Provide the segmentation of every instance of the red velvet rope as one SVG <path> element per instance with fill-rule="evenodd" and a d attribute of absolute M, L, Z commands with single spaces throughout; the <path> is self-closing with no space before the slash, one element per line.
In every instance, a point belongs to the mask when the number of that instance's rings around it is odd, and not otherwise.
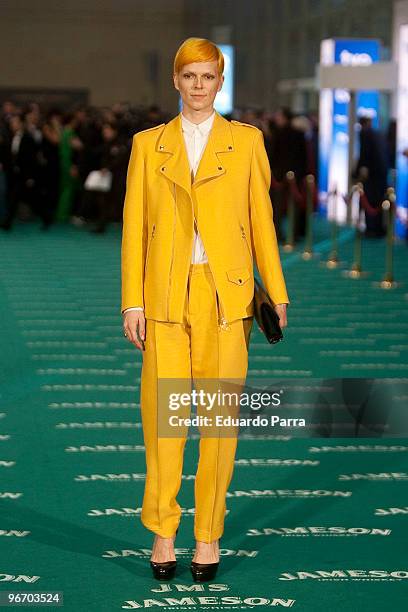
<path fill-rule="evenodd" d="M 382 212 L 382 207 L 377 208 L 373 207 L 370 203 L 364 191 L 360 191 L 360 203 L 361 205 L 367 213 L 374 216 Z M 343 199 L 347 206 L 351 206 L 352 198 L 353 191 L 349 192 L 351 193 L 345 195 L 340 193 L 337 194 Z M 335 190 L 328 193 L 328 197 L 336 194 Z"/>
<path fill-rule="evenodd" d="M 382 212 L 382 208 L 381 206 L 377 208 L 373 207 L 368 200 L 368 199 L 364 191 L 363 191 L 361 192 L 360 193 L 360 200 L 361 204 L 366 212 L 371 215 L 377 215 Z"/>
<path fill-rule="evenodd" d="M 305 176 L 299 188 L 295 179 L 289 180 L 285 177 L 283 181 L 278 181 L 271 172 L 271 189 L 282 191 L 286 186 L 289 190 L 297 205 L 304 210 L 307 205 L 307 195 L 309 187 L 307 181 Z M 312 193 L 313 209 L 316 208 L 318 200 L 318 192 L 316 182 L 314 180 L 312 187 Z M 287 208 L 287 200 L 285 203 Z"/>
<path fill-rule="evenodd" d="M 305 176 L 302 182 L 301 189 L 300 191 L 295 180 L 287 180 L 280 182 L 273 177 L 271 185 L 273 189 L 283 189 L 286 183 L 290 189 L 295 201 L 304 209 L 306 209 L 308 184 Z M 372 206 L 369 201 L 365 192 L 360 190 L 360 203 L 361 205 L 367 213 L 374 216 L 379 214 L 383 211 L 381 206 L 377 208 Z M 318 192 L 316 182 L 315 180 L 313 183 L 313 208 L 315 208 L 318 200 Z M 338 193 L 339 196 L 342 197 L 347 206 L 351 206 L 352 196 L 352 192 L 346 195 Z M 335 195 L 335 191 L 328 192 L 328 197 Z M 408 220 L 402 219 L 405 224 L 408 225 Z"/>

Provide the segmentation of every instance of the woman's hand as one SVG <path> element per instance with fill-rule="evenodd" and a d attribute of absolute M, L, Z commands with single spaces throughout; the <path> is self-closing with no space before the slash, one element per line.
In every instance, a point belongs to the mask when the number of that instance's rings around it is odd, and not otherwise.
<path fill-rule="evenodd" d="M 283 328 L 287 326 L 287 305 L 288 304 L 284 303 L 282 304 L 278 304 L 274 307 L 279 317 L 279 324 L 281 328 Z"/>
<path fill-rule="evenodd" d="M 138 339 L 137 334 L 138 329 L 141 340 L 145 341 L 145 319 L 144 312 L 140 310 L 131 310 L 123 314 L 123 328 L 127 338 L 131 343 L 135 345 L 137 349 L 143 350 L 143 346 Z"/>

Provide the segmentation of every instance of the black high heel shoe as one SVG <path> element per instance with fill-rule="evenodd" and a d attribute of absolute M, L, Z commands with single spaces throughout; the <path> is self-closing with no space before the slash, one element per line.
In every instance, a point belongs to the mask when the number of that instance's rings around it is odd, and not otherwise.
<path fill-rule="evenodd" d="M 150 565 L 153 571 L 154 578 L 161 580 L 171 580 L 174 576 L 177 565 L 177 561 L 158 562 L 150 561 Z M 176 537 L 178 532 L 178 527 L 176 531 Z"/>
<path fill-rule="evenodd" d="M 197 582 L 204 582 L 213 580 L 215 578 L 219 564 L 219 562 L 206 564 L 197 563 L 192 561 L 190 567 L 193 579 Z"/>
<path fill-rule="evenodd" d="M 203 582 L 210 581 L 214 579 L 217 573 L 219 562 L 205 564 L 192 561 L 191 562 L 190 568 L 194 581 L 199 582 Z"/>

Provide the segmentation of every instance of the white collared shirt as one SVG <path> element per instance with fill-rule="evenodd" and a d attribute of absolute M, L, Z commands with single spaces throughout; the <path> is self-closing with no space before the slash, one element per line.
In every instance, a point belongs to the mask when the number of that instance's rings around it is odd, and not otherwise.
<path fill-rule="evenodd" d="M 181 118 L 182 130 L 191 171 L 194 178 L 196 173 L 207 142 L 214 121 L 215 111 L 213 111 L 212 115 L 202 122 L 198 124 L 193 123 L 189 120 L 181 112 Z M 204 247 L 197 228 L 195 226 L 191 263 L 195 264 L 209 262 Z"/>
<path fill-rule="evenodd" d="M 181 117 L 182 131 L 185 144 L 191 172 L 195 176 L 211 130 L 215 116 L 215 109 L 211 116 L 199 124 L 194 124 L 181 113 Z M 203 244 L 197 229 L 194 227 L 194 236 L 192 253 L 191 258 L 191 263 L 202 263 L 209 262 Z M 143 310 L 143 307 L 131 307 L 123 311 L 134 310 Z"/>

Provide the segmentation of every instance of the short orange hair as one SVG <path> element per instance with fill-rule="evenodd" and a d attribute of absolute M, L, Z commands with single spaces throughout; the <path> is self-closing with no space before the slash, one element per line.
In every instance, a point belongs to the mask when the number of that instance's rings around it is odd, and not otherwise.
<path fill-rule="evenodd" d="M 196 62 L 206 62 L 217 61 L 219 75 L 222 75 L 224 70 L 224 57 L 217 45 L 209 40 L 204 38 L 190 37 L 183 42 L 177 51 L 174 61 L 174 72 L 177 73 L 181 70 L 184 65 Z"/>

